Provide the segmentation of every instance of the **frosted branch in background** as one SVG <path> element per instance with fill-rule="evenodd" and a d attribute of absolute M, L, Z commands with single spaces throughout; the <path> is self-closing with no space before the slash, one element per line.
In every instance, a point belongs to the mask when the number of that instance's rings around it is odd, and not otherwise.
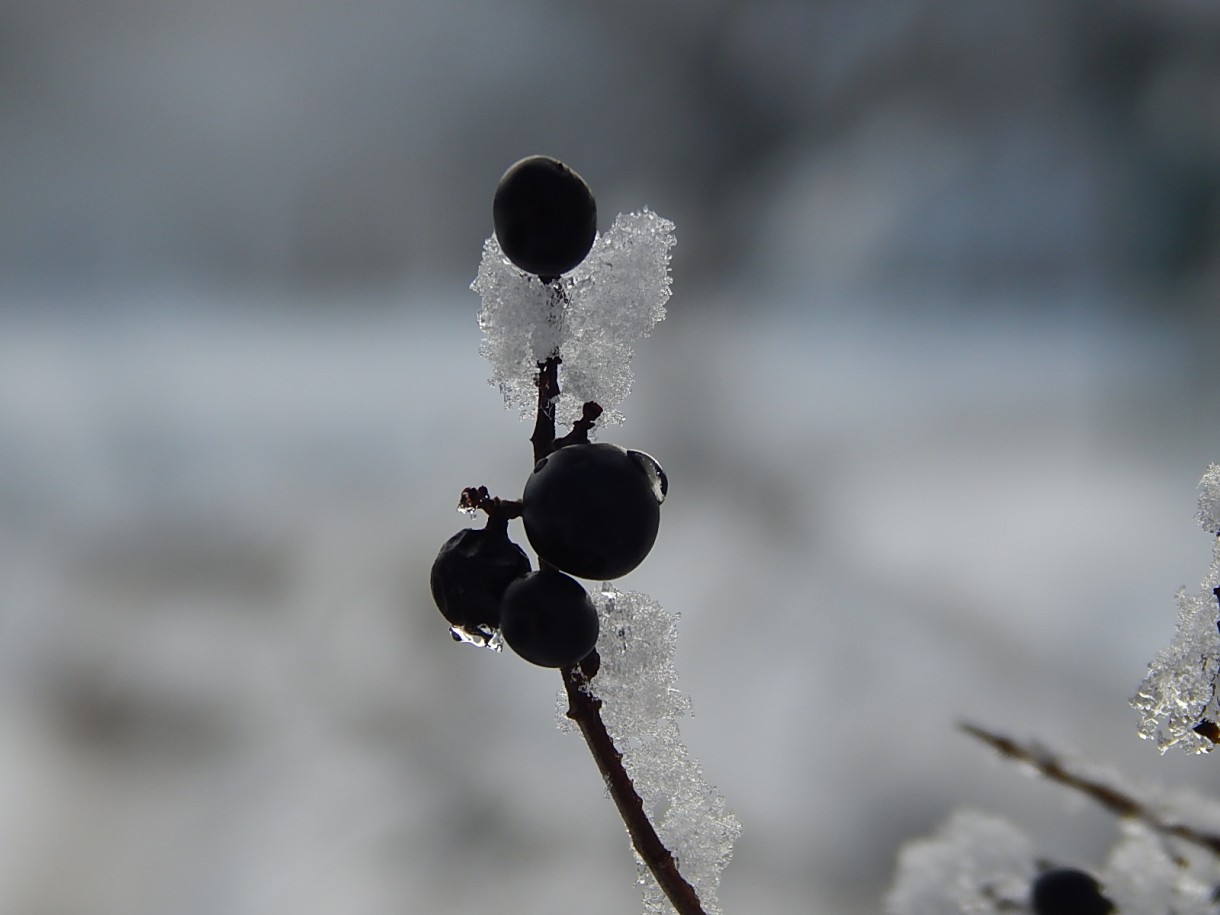
<path fill-rule="evenodd" d="M 1220 584 L 1220 540 L 1219 536 L 1214 545 L 1210 570 L 1198 591 L 1190 594 L 1184 589 L 1177 594 L 1179 614 L 1176 634 L 1172 642 L 1158 654 L 1132 702 L 1140 716 L 1139 733 L 1143 738 L 1155 740 L 1162 752 L 1175 745 L 1189 752 L 1210 752 L 1220 735 L 1216 727 L 1220 719 L 1220 704 L 1217 700 L 1217 682 L 1220 677 L 1220 631 L 1218 627 L 1218 598 L 1215 590 Z M 1200 482 L 1198 521 L 1213 536 L 1220 534 L 1220 465 L 1212 464 Z"/>
<path fill-rule="evenodd" d="M 673 223 L 646 209 L 641 212 L 618 216 L 609 231 L 598 236 L 586 260 L 551 286 L 516 268 L 502 253 L 494 235 L 485 242 L 480 270 L 471 288 L 483 298 L 478 320 L 484 335 L 480 350 L 493 367 L 490 382 L 501 391 L 507 407 L 517 409 L 524 418 L 532 417 L 537 405 L 535 378 L 539 363 L 559 351 L 564 379 L 555 417 L 562 426 L 579 417 L 582 403 L 593 400 L 603 408 L 602 424 L 622 423 L 619 407 L 632 388 L 633 376 L 630 363 L 635 343 L 646 336 L 664 316 L 671 285 L 669 273 L 670 250 L 675 243 Z"/>
<path fill-rule="evenodd" d="M 992 915 L 1027 911 L 1031 885 L 1038 870 L 1049 862 L 1038 861 L 1026 836 L 1003 819 L 973 811 L 959 811 L 933 836 L 907 844 L 900 853 L 895 884 L 887 898 L 886 915 L 946 915 L 953 912 Z M 1147 915 L 1172 912 L 1176 915 L 1215 915 L 1214 888 L 1220 884 L 1220 867 L 1215 856 L 1190 843 L 1175 840 L 1141 822 L 1129 820 L 1122 823 L 1122 835 L 1110 853 L 1099 875 L 1106 896 L 1122 915 Z"/>
<path fill-rule="evenodd" d="M 678 690 L 676 670 L 677 618 L 643 593 L 617 591 L 607 582 L 593 597 L 602 624 L 597 648 L 601 662 L 590 688 L 603 701 L 602 716 L 609 733 L 623 756 L 623 764 L 663 842 L 673 855 L 683 876 L 695 889 L 707 915 L 718 913 L 717 894 L 721 873 L 731 858 L 733 844 L 741 831 L 737 818 L 726 810 L 724 798 L 704 778 L 701 768 L 685 747 L 679 734 L 678 719 L 690 713 L 690 700 Z M 640 882 L 648 915 L 662 915 L 672 910 L 648 869 L 640 862 Z M 558 717 L 561 730 L 576 730 L 567 715 L 567 698 L 559 694 Z"/>
<path fill-rule="evenodd" d="M 1177 915 L 1212 915 L 1216 912 L 1215 887 L 1220 884 L 1220 867 L 1215 856 L 1183 842 L 1173 840 L 1137 821 L 1123 824 L 1123 835 L 1110 854 L 1100 876 L 1108 896 L 1122 913 L 1150 913 L 1171 912 Z"/>
<path fill-rule="evenodd" d="M 1118 818 L 1122 833 L 1098 875 L 1105 901 L 1113 904 L 1120 915 L 1150 915 L 1162 913 L 1216 915 L 1216 888 L 1220 886 L 1220 802 L 1190 792 L 1132 785 L 1111 769 L 1082 758 L 1056 753 L 1038 744 L 1019 742 L 971 724 L 962 729 L 998 750 L 1002 757 L 1082 797 L 1087 797 Z M 887 900 L 887 915 L 938 915 L 1027 911 L 1034 876 L 1063 867 L 1077 869 L 1077 865 L 1043 860 L 1032 855 L 1029 842 L 1012 826 L 989 815 L 959 811 L 933 837 L 910 842 L 900 853 L 896 880 Z"/>
<path fill-rule="evenodd" d="M 1032 844 L 1021 832 L 1000 818 L 974 811 L 965 810 L 954 813 L 941 829 L 931 837 L 909 843 L 900 851 L 895 883 L 886 900 L 886 915 L 943 915 L 960 912 L 990 915 L 1022 910 L 1037 869 Z"/>

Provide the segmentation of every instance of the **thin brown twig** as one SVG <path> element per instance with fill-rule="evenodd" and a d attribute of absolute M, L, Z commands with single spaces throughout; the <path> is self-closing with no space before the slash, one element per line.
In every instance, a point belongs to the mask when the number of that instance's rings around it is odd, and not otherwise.
<path fill-rule="evenodd" d="M 1121 790 L 1098 780 L 1072 771 L 1067 763 L 1050 751 L 1035 744 L 1024 744 L 971 723 L 960 723 L 960 728 L 966 733 L 991 746 L 1007 759 L 1030 766 L 1047 779 L 1085 795 L 1117 817 L 1138 820 L 1157 832 L 1204 848 L 1216 855 L 1220 855 L 1220 836 L 1169 820 L 1143 802 Z"/>
<path fill-rule="evenodd" d="M 566 716 L 576 723 L 591 752 L 630 835 L 634 847 L 679 915 L 705 915 L 696 892 L 680 873 L 677 863 L 656 832 L 643 807 L 643 803 L 622 763 L 622 755 L 615 746 L 606 729 L 600 714 L 602 702 L 588 687 L 592 674 L 585 671 L 591 667 L 595 670 L 600 661 L 595 651 L 580 664 L 560 670 L 569 704 Z"/>

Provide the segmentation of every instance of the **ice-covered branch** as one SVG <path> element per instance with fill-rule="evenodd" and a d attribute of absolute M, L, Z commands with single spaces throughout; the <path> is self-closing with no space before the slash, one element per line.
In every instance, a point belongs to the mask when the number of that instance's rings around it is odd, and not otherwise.
<path fill-rule="evenodd" d="M 715 893 L 740 827 L 735 817 L 726 811 L 723 800 L 705 780 L 678 735 L 677 718 L 689 710 L 689 702 L 675 689 L 676 618 L 642 594 L 621 594 L 606 582 L 594 599 L 600 621 L 598 647 L 578 665 L 561 669 L 564 691 L 560 698 L 561 726 L 570 720 L 578 728 L 590 750 L 628 831 L 641 871 L 647 913 L 664 913 L 666 900 L 679 915 L 716 915 Z M 537 381 L 539 396 L 533 444 L 536 459 L 548 455 L 556 443 L 544 437 L 554 434 L 553 404 L 560 391 L 557 356 L 540 365 Z M 570 435 L 583 439 L 601 411 L 597 404 L 586 404 Z M 626 758 L 615 743 L 631 743 Z M 659 821 L 668 841 L 661 839 L 653 820 Z"/>
<path fill-rule="evenodd" d="M 659 837 L 642 800 L 623 764 L 623 755 L 608 732 L 601 713 L 603 701 L 589 685 L 601 667 L 600 654 L 595 650 L 578 664 L 561 669 L 567 706 L 562 714 L 576 725 L 586 742 L 623 820 L 638 858 L 646 867 L 664 896 L 680 915 L 711 915 L 701 905 L 698 894 L 680 872 L 676 860 Z M 535 427 L 531 440 L 536 461 L 546 457 L 556 447 L 554 407 L 561 392 L 558 371 L 562 360 L 556 352 L 539 364 L 535 383 L 538 391 Z M 585 437 L 602 410 L 595 403 L 588 403 L 574 424 L 572 435 Z M 604 637 L 606 626 L 603 617 L 601 631 Z"/>
<path fill-rule="evenodd" d="M 643 593 L 618 591 L 607 583 L 593 597 L 602 623 L 598 643 L 599 668 L 587 685 L 587 692 L 601 703 L 600 714 L 611 742 L 622 750 L 618 760 L 639 798 L 644 813 L 683 876 L 695 890 L 706 915 L 718 914 L 717 893 L 721 874 L 730 859 L 741 826 L 682 741 L 677 721 L 691 709 L 689 699 L 678 690 L 676 668 L 677 618 Z M 665 901 L 669 890 L 642 848 L 637 846 L 647 913 L 657 915 L 667 911 Z M 563 694 L 558 707 L 561 726 L 571 727 Z"/>
<path fill-rule="evenodd" d="M 579 665 L 561 670 L 568 706 L 564 715 L 576 724 L 589 747 L 610 794 L 626 826 L 636 853 L 646 864 L 663 893 L 680 915 L 706 915 L 695 890 L 679 872 L 676 861 L 660 839 L 644 808 L 643 802 L 622 765 L 622 757 L 608 733 L 601 716 L 602 700 L 591 691 L 589 681 L 601 663 L 596 650 Z"/>
<path fill-rule="evenodd" d="M 561 663 L 560 727 L 581 732 L 627 828 L 641 874 L 646 914 L 661 915 L 675 909 L 679 915 L 717 915 L 716 893 L 740 826 L 682 743 L 676 720 L 690 709 L 673 669 L 677 619 L 643 594 L 623 593 L 606 583 L 589 597 L 599 621 L 597 647 L 577 664 Z M 648 210 L 618 217 L 609 232 L 594 238 L 585 260 L 557 276 L 530 273 L 519 257 L 506 257 L 496 234 L 488 240 L 473 288 L 484 300 L 477 320 L 484 334 L 481 350 L 492 366 L 492 380 L 507 404 L 533 420 L 534 494 L 545 488 L 538 475 L 560 473 L 561 455 L 542 464 L 557 449 L 588 444 L 595 422 L 621 422 L 618 407 L 631 389 L 631 347 L 662 319 L 670 292 L 669 264 L 674 224 Z M 586 566 L 589 557 L 571 545 L 580 535 L 574 527 L 545 549 L 531 536 L 541 570 L 558 569 L 585 578 L 615 577 L 633 569 L 631 562 Z M 666 480 L 658 465 L 653 467 L 656 505 L 665 498 Z M 501 510 L 510 503 L 489 502 L 486 492 L 473 491 L 472 503 Z M 540 177 L 557 172 L 555 163 L 535 162 Z M 641 452 L 620 450 L 627 461 L 653 461 Z M 529 483 L 521 516 L 530 532 Z M 562 500 L 565 506 L 589 493 L 583 490 Z M 570 433 L 555 437 L 560 424 L 571 425 Z"/>
<path fill-rule="evenodd" d="M 681 915 L 717 915 L 716 889 L 741 827 L 681 741 L 676 720 L 690 708 L 675 684 L 676 617 L 642 594 L 619 592 L 606 582 L 591 596 L 600 624 L 597 648 L 578 664 L 561 668 L 560 723 L 565 730 L 580 729 L 626 826 L 639 866 L 646 913 L 657 915 L 675 910 Z M 610 231 L 596 238 L 586 259 L 569 273 L 544 280 L 528 274 L 506 258 L 494 236 L 488 240 L 473 288 L 484 300 L 478 321 L 484 333 L 481 351 L 492 366 L 492 379 L 507 403 L 535 423 L 531 440 L 536 463 L 559 447 L 587 442 L 596 421 L 616 423 L 623 419 L 617 408 L 631 388 L 631 347 L 663 318 L 670 290 L 669 251 L 674 243 L 672 223 L 646 210 L 617 218 Z M 571 423 L 571 432 L 557 439 L 557 425 Z"/>

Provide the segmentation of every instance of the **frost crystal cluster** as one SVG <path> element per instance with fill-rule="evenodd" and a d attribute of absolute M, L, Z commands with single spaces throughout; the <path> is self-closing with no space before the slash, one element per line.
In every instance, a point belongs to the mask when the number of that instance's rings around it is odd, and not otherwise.
<path fill-rule="evenodd" d="M 726 810 L 724 798 L 704 779 L 701 768 L 682 743 L 677 720 L 690 712 L 690 700 L 678 690 L 675 665 L 677 618 L 643 593 L 617 591 L 606 583 L 593 599 L 602 621 L 597 649 L 602 663 L 590 686 L 603 702 L 602 715 L 649 817 L 685 878 L 691 883 L 708 915 L 718 914 L 717 891 L 722 870 L 728 863 L 741 826 L 735 816 Z M 646 914 L 657 915 L 672 911 L 650 871 L 638 861 Z M 566 715 L 567 699 L 561 692 L 558 709 L 561 729 L 575 730 Z"/>
<path fill-rule="evenodd" d="M 537 405 L 536 376 L 539 364 L 558 352 L 562 358 L 563 390 L 556 408 L 556 419 L 562 426 L 579 416 L 582 403 L 595 400 L 604 410 L 602 423 L 618 424 L 623 420 L 618 408 L 630 391 L 633 378 L 630 364 L 633 348 L 664 317 L 671 284 L 668 268 L 674 238 L 673 223 L 646 209 L 641 212 L 618 216 L 610 230 L 596 238 L 592 250 L 582 263 L 555 283 L 547 284 L 514 266 L 503 254 L 494 235 L 485 242 L 480 270 L 471 288 L 482 297 L 483 306 L 478 319 L 484 335 L 480 350 L 492 366 L 491 383 L 499 387 L 507 407 L 518 409 L 525 419 L 532 415 Z"/>
<path fill-rule="evenodd" d="M 1220 703 L 1217 699 L 1217 682 L 1220 677 L 1220 637 L 1217 588 L 1220 584 L 1220 465 L 1212 464 L 1200 482 L 1198 521 L 1216 539 L 1210 569 L 1198 592 L 1189 593 L 1184 589 L 1177 594 L 1179 613 L 1176 633 L 1172 642 L 1158 654 L 1132 702 L 1140 717 L 1139 733 L 1142 737 L 1155 740 L 1162 752 L 1175 745 L 1190 752 L 1209 752 L 1220 737 Z"/>

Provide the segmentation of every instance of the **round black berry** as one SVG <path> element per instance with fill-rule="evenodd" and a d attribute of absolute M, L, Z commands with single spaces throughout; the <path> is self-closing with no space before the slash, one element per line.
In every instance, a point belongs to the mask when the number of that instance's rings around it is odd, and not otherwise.
<path fill-rule="evenodd" d="M 449 539 L 441 548 L 432 566 L 430 580 L 433 597 L 442 614 L 455 627 L 470 631 L 482 626 L 491 629 L 498 628 L 500 621 L 500 603 L 505 590 L 512 581 L 528 573 L 531 567 L 528 557 L 522 549 L 508 539 L 506 531 L 494 528 L 462 530 Z"/>
<path fill-rule="evenodd" d="M 496 237 L 505 256 L 519 268 L 549 280 L 569 271 L 583 261 L 591 248 L 596 234 L 596 205 L 589 187 L 580 176 L 560 161 L 546 156 L 530 156 L 512 165 L 501 178 L 493 199 L 493 218 Z"/>
<path fill-rule="evenodd" d="M 635 569 L 650 552 L 659 530 L 660 506 L 667 491 L 667 480 L 658 463 L 646 454 L 606 443 L 564 446 L 537 463 L 523 490 L 522 517 L 528 540 L 542 559 L 559 569 L 580 578 L 602 580 L 620 577 Z"/>
<path fill-rule="evenodd" d="M 599 630 L 597 613 L 584 588 L 573 578 L 553 569 L 544 569 L 515 580 L 505 591 L 501 608 L 501 631 L 506 643 L 525 660 L 544 667 L 565 667 L 578 663 L 595 647 Z"/>
<path fill-rule="evenodd" d="M 1035 915 L 1108 915 L 1114 911 L 1112 903 L 1102 895 L 1099 885 L 1095 878 L 1086 872 L 1071 868 L 1060 868 L 1045 871 L 1035 880 L 1032 890 L 1032 905 Z"/>

